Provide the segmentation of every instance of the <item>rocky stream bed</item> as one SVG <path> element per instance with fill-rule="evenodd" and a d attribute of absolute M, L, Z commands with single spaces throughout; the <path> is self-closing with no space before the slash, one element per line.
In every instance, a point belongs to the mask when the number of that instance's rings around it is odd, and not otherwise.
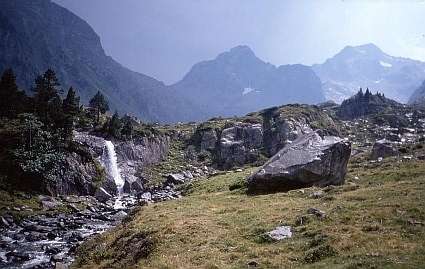
<path fill-rule="evenodd" d="M 29 216 L 18 223 L 14 222 L 11 216 L 1 216 L 0 241 L 0 268 L 16 269 L 21 268 L 66 268 L 73 261 L 76 248 L 84 241 L 96 234 L 102 233 L 120 223 L 135 207 L 180 197 L 181 194 L 168 187 L 143 193 L 137 197 L 125 194 L 118 198 L 111 199 L 104 204 L 91 197 L 82 197 L 72 196 L 64 197 L 60 200 L 56 198 L 44 197 L 43 204 L 53 206 L 56 202 L 68 207 L 67 213 L 56 213 L 47 211 L 43 214 Z M 78 208 L 85 207 L 85 209 Z"/>

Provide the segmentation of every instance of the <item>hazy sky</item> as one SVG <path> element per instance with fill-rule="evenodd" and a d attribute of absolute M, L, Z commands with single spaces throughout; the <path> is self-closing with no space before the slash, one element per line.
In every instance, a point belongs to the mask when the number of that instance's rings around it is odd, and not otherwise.
<path fill-rule="evenodd" d="M 240 44 L 249 45 L 260 58 L 275 65 L 294 63 L 312 64 L 321 62 L 333 55 L 347 45 L 358 45 L 372 42 L 391 55 L 408 57 L 425 61 L 425 0 L 190 0 L 53 0 L 72 11 L 87 21 L 100 36 L 106 53 L 130 69 L 152 76 L 168 84 L 181 79 L 194 63 L 213 58 L 218 54 Z"/>

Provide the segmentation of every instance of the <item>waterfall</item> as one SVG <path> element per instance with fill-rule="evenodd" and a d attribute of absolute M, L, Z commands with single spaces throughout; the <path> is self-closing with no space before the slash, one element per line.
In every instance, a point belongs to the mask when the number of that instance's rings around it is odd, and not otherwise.
<path fill-rule="evenodd" d="M 105 144 L 107 149 L 108 159 L 108 163 L 107 165 L 109 174 L 112 176 L 117 187 L 118 192 L 118 196 L 121 196 L 123 192 L 124 182 L 120 174 L 120 171 L 118 167 L 117 161 L 117 157 L 113 143 L 111 141 L 105 140 Z"/>

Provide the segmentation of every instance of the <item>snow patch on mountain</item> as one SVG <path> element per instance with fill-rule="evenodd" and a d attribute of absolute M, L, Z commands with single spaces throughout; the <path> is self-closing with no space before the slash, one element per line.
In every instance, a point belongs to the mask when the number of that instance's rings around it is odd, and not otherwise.
<path fill-rule="evenodd" d="M 379 61 L 380 65 L 384 67 L 391 68 L 392 66 L 392 64 L 382 61 Z"/>
<path fill-rule="evenodd" d="M 255 91 L 255 89 L 250 87 L 246 87 L 246 89 L 245 87 L 242 93 L 242 95 L 245 95 L 250 93 L 251 92 Z"/>

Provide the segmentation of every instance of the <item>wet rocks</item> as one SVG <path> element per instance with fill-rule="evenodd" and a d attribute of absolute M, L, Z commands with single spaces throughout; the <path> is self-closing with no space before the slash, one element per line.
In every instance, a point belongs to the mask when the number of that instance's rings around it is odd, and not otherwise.
<path fill-rule="evenodd" d="M 337 137 L 322 137 L 314 132 L 305 135 L 284 148 L 274 156 L 254 174 L 247 178 L 248 188 L 248 192 L 253 193 L 266 193 L 282 191 L 313 186 L 317 186 L 338 185 L 343 183 L 345 175 L 347 171 L 347 164 L 350 156 L 351 148 L 350 143 Z"/>
<path fill-rule="evenodd" d="M 390 141 L 383 139 L 375 142 L 372 149 L 371 153 L 370 158 L 375 160 L 379 158 L 384 158 L 398 155 L 398 152 Z"/>
<path fill-rule="evenodd" d="M 95 196 L 95 197 L 98 201 L 102 202 L 105 202 L 111 199 L 113 196 L 107 192 L 104 188 L 100 188 L 96 191 Z"/>
<path fill-rule="evenodd" d="M 74 207 L 78 209 L 70 212 L 62 213 L 58 211 L 43 212 L 43 214 L 29 216 L 19 222 L 14 223 L 10 216 L 6 215 L 1 216 L 0 219 L 5 221 L 8 225 L 4 225 L 0 227 L 0 268 L 44 268 L 48 269 L 59 268 L 66 268 L 70 263 L 78 245 L 92 235 L 100 233 L 120 223 L 122 219 L 126 218 L 129 211 L 133 209 L 136 205 L 145 204 L 145 200 L 130 196 L 125 195 L 121 198 L 122 209 L 114 209 L 115 197 L 104 203 L 99 202 L 92 197 L 84 197 L 70 196 L 61 198 L 55 197 L 39 196 L 40 201 L 55 201 L 61 204 L 65 207 Z M 151 196 L 156 197 L 160 196 L 163 200 L 175 198 L 171 195 L 177 193 L 171 189 L 166 191 L 156 190 L 152 190 Z M 167 197 L 163 194 L 168 193 Z"/>

